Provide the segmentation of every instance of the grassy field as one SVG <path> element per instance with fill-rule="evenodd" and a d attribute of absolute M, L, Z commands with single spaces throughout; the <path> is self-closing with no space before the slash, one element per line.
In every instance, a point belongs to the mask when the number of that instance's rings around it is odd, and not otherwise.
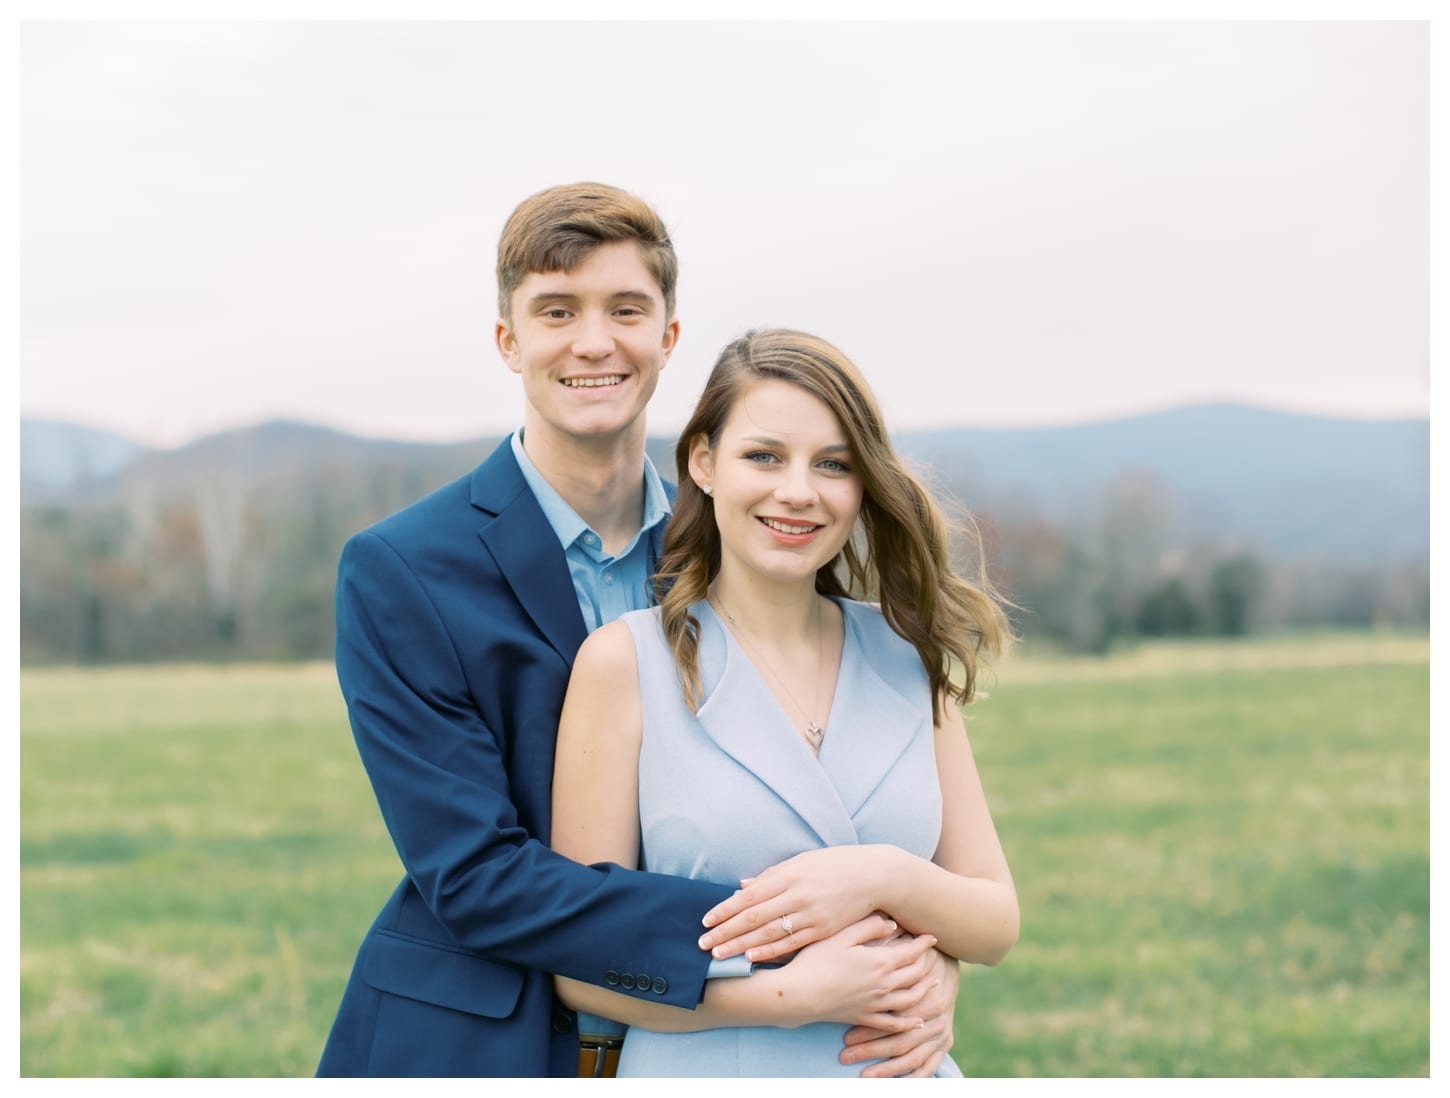
<path fill-rule="evenodd" d="M 1249 642 L 1237 645 L 1161 644 L 1098 661 L 1014 658 L 971 714 L 969 729 L 1022 899 L 1023 939 L 999 969 L 969 971 L 959 1007 L 956 1056 L 969 1076 L 1415 1076 L 1429 1073 L 1428 639 L 1356 636 Z M 21 1073 L 26 1076 L 178 1075 L 291 1076 L 311 1073 L 361 934 L 397 878 L 398 866 L 356 758 L 330 667 L 26 670 L 21 676 Z"/>

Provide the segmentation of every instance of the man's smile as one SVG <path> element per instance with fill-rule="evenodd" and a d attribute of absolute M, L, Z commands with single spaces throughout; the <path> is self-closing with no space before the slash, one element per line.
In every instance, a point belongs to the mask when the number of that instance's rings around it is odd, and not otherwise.
<path fill-rule="evenodd" d="M 584 388 L 607 387 L 620 384 L 624 379 L 624 375 L 616 374 L 596 377 L 589 377 L 567 378 L 561 379 L 564 386 L 572 388 Z"/>

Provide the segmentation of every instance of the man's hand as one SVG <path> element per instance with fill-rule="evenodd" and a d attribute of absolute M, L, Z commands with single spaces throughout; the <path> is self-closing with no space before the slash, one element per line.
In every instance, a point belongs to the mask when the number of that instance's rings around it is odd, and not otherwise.
<path fill-rule="evenodd" d="M 876 913 L 831 936 L 805 948 L 783 967 L 751 976 L 751 982 L 766 980 L 774 990 L 770 1006 L 778 1014 L 773 1023 L 790 1027 L 820 1020 L 865 1026 L 885 1034 L 914 1029 L 926 1020 L 911 1008 L 923 1000 L 925 990 L 935 982 L 938 962 L 933 935 L 916 936 L 900 933 L 895 923 Z"/>
<path fill-rule="evenodd" d="M 957 960 L 933 949 L 935 962 L 923 982 L 925 986 L 920 1000 L 898 1012 L 923 1018 L 923 1026 L 900 1032 L 891 1032 L 866 1026 L 852 1027 L 845 1035 L 845 1047 L 840 1055 L 840 1063 L 849 1064 L 880 1059 L 880 1063 L 873 1064 L 862 1071 L 862 1077 L 925 1077 L 933 1074 L 954 1043 L 954 1008 L 959 989 L 959 965 Z"/>

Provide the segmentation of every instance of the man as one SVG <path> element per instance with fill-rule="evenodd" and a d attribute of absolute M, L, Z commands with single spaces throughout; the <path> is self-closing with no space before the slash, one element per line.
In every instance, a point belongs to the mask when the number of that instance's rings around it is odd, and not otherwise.
<path fill-rule="evenodd" d="M 711 958 L 697 946 L 703 914 L 733 892 L 732 886 L 571 862 L 547 849 L 555 731 L 574 654 L 589 630 L 648 603 L 648 579 L 668 517 L 669 497 L 645 455 L 645 409 L 679 334 L 674 308 L 676 257 L 663 225 L 647 204 L 616 188 L 582 183 L 540 192 L 514 210 L 499 241 L 497 350 L 525 388 L 524 427 L 474 471 L 350 539 L 342 554 L 337 589 L 337 669 L 359 751 L 406 873 L 364 939 L 317 1072 L 321 1075 L 539 1076 L 577 1074 L 582 1059 L 575 1017 L 554 999 L 551 972 L 689 1010 L 701 1002 Z M 921 1036 L 861 1047 L 891 1057 Z M 955 965 L 943 965 L 946 1020 L 955 994 Z"/>

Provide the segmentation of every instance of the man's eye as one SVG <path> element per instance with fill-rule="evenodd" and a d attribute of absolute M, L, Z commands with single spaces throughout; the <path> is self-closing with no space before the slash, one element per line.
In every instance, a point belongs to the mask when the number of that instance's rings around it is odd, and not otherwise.
<path fill-rule="evenodd" d="M 554 320 L 566 319 L 569 315 L 568 311 L 563 309 L 552 309 L 545 312 L 544 316 L 549 319 L 556 319 Z"/>

